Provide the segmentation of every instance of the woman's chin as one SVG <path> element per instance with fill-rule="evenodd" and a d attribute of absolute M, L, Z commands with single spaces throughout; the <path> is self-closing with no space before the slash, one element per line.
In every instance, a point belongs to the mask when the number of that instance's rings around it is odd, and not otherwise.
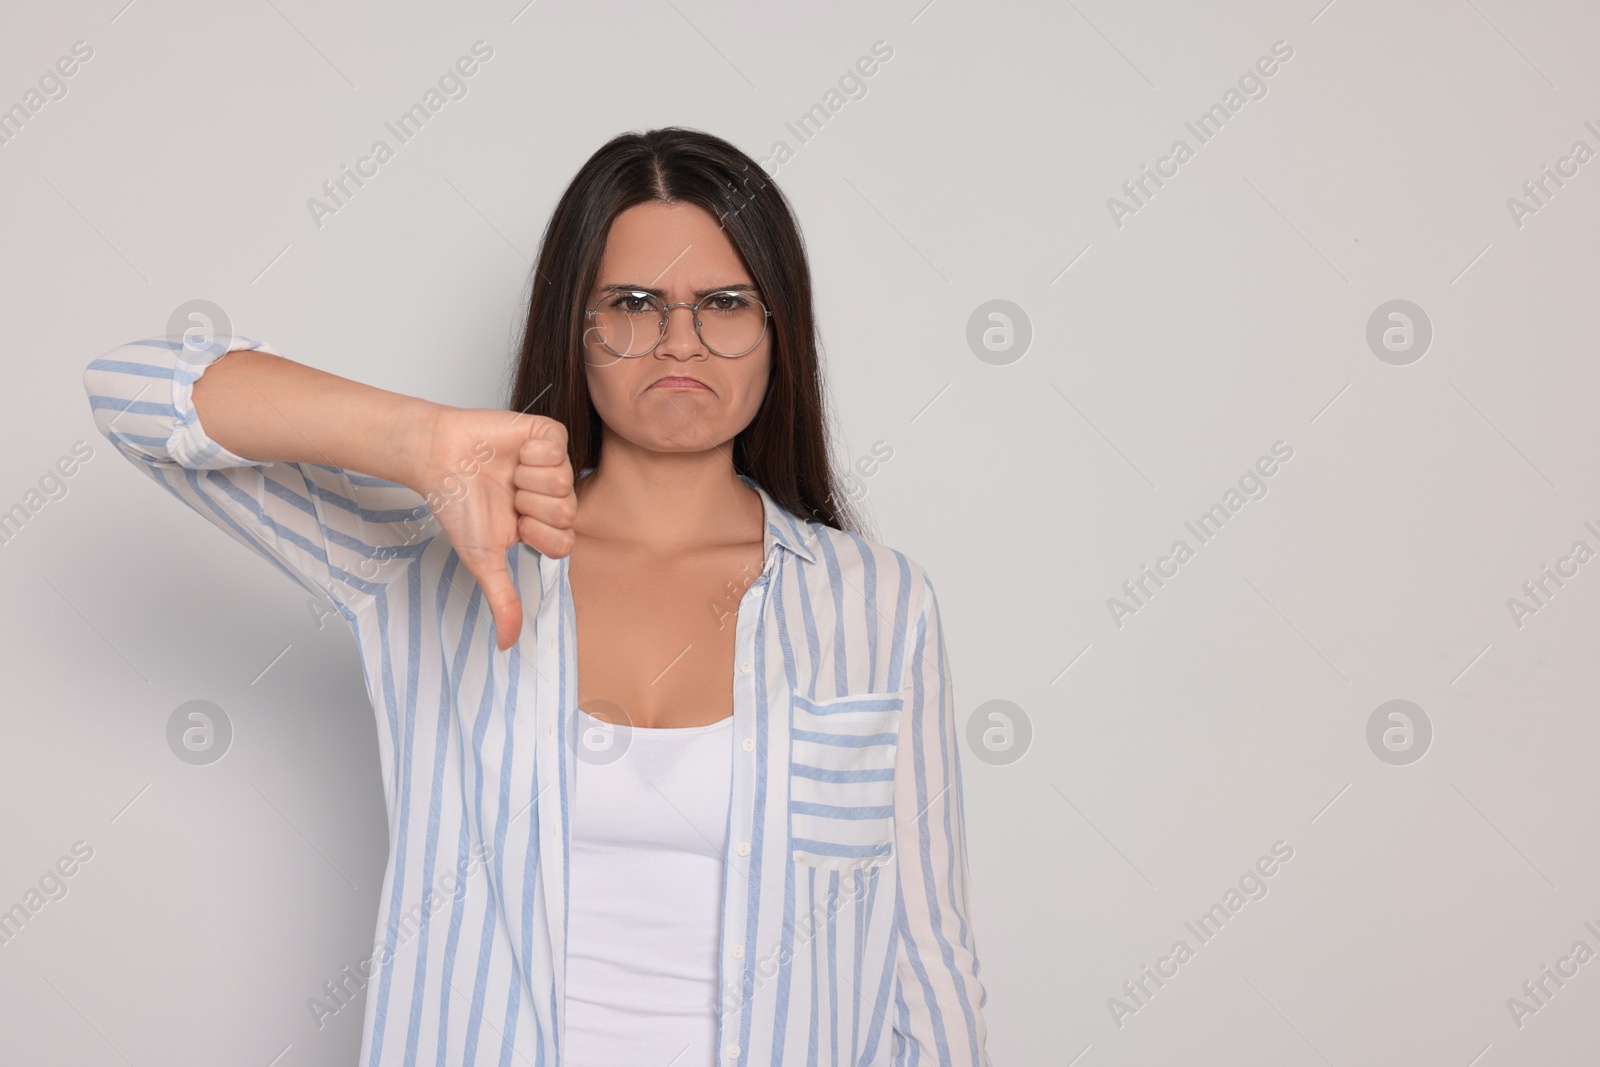
<path fill-rule="evenodd" d="M 727 443 L 731 438 L 704 426 L 680 426 L 658 427 L 630 437 L 643 448 L 650 451 L 664 453 L 696 453 L 710 451 Z"/>

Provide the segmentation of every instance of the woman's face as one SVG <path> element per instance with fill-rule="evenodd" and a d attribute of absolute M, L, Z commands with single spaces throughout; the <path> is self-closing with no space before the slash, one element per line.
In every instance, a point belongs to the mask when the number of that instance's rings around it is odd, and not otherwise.
<path fill-rule="evenodd" d="M 636 358 L 622 358 L 605 349 L 591 329 L 585 331 L 584 356 L 590 397 L 607 431 L 644 450 L 663 452 L 698 452 L 725 446 L 754 419 L 766 391 L 770 373 L 771 321 L 757 346 L 745 355 L 732 358 L 709 352 L 696 333 L 692 307 L 672 308 L 665 336 L 653 351 Z M 660 291 L 665 303 L 695 302 L 698 292 L 735 287 L 754 292 L 754 279 L 714 217 L 697 205 L 651 201 L 635 205 L 617 216 L 610 229 L 595 285 L 584 306 L 594 309 L 609 286 Z"/>

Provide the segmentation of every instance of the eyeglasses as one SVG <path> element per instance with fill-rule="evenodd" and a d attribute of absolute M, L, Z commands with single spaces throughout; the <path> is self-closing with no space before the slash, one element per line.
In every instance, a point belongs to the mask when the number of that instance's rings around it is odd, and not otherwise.
<path fill-rule="evenodd" d="M 707 295 L 698 302 L 667 303 L 649 291 L 619 290 L 603 294 L 596 307 L 586 309 L 586 336 L 597 341 L 611 353 L 624 358 L 635 358 L 652 352 L 666 336 L 669 312 L 677 307 L 691 307 L 697 336 L 709 351 L 730 358 L 747 354 L 757 347 L 766 334 L 770 312 L 754 294 L 741 290 L 722 290 Z"/>

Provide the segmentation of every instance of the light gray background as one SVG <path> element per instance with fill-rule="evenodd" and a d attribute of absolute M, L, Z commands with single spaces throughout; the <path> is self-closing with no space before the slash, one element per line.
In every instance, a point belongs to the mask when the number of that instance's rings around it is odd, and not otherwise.
<path fill-rule="evenodd" d="M 1590 562 L 1519 629 L 1506 601 L 1600 523 L 1593 309 L 1600 161 L 1589 163 L 1519 228 L 1506 201 L 1600 124 L 1591 6 L 1485 0 L 1308 3 L 812 4 L 785 10 L 687 0 L 602 5 L 517 0 L 469 5 L 109 0 L 9 8 L 0 44 L 0 105 L 10 106 L 78 39 L 95 55 L 0 153 L 6 395 L 0 509 L 16 504 L 79 439 L 95 456 L 0 552 L 5 617 L 0 908 L 10 908 L 80 839 L 95 855 L 0 953 L 0 1063 L 347 1065 L 359 1049 L 358 1006 L 316 1028 L 306 1000 L 371 946 L 386 839 L 373 719 L 351 637 L 336 618 L 319 627 L 303 593 L 129 467 L 94 430 L 80 381 L 85 363 L 122 341 L 163 333 L 174 307 L 204 297 L 291 357 L 372 384 L 461 406 L 499 404 L 531 259 L 554 200 L 584 159 L 615 132 L 677 123 L 708 129 L 763 157 L 780 138 L 796 151 L 776 176 L 800 215 L 812 258 L 842 463 L 887 442 L 894 456 L 865 484 L 878 538 L 925 564 L 940 592 L 960 714 L 999 698 L 1023 708 L 1034 734 L 1023 759 L 997 766 L 963 750 L 975 927 L 996 1064 L 1572 1064 L 1595 1054 L 1600 962 L 1590 962 L 1519 1028 L 1505 1002 L 1600 924 L 1595 701 L 1600 562 Z M 315 227 L 305 203 L 480 38 L 495 56 L 337 215 Z M 1253 500 L 1121 629 L 1106 604 L 1279 439 L 1295 452 Z M 1256 98 L 1119 229 L 1106 205 L 1278 42 L 1294 49 Z M 222 705 L 236 733 L 221 762 L 189 767 L 167 749 L 167 717 L 192 698 Z M 1433 323 L 1432 347 L 1410 366 L 1381 362 L 1365 342 L 1368 316 L 1390 299 L 1415 301 Z M 991 299 L 1014 301 L 1032 321 L 1032 346 L 1009 366 L 980 361 L 965 341 L 969 315 Z M 1396 697 L 1422 706 L 1435 732 L 1424 759 L 1394 767 L 1367 747 L 1368 716 Z M 1295 853 L 1208 945 L 1185 930 L 1280 839 Z M 806 145 L 785 129 L 880 39 L 894 55 Z M 1196 955 L 1120 1028 L 1106 1002 L 1181 937 Z"/>

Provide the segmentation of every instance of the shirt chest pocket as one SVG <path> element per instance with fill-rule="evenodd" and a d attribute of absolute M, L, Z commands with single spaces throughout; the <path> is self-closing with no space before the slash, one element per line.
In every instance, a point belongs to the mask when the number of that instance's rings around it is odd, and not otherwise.
<path fill-rule="evenodd" d="M 795 861 L 817 868 L 852 869 L 885 865 L 893 858 L 893 815 L 894 769 L 903 695 L 897 693 L 849 695 L 819 702 L 796 696 L 792 706 L 789 818 L 792 854 Z"/>

